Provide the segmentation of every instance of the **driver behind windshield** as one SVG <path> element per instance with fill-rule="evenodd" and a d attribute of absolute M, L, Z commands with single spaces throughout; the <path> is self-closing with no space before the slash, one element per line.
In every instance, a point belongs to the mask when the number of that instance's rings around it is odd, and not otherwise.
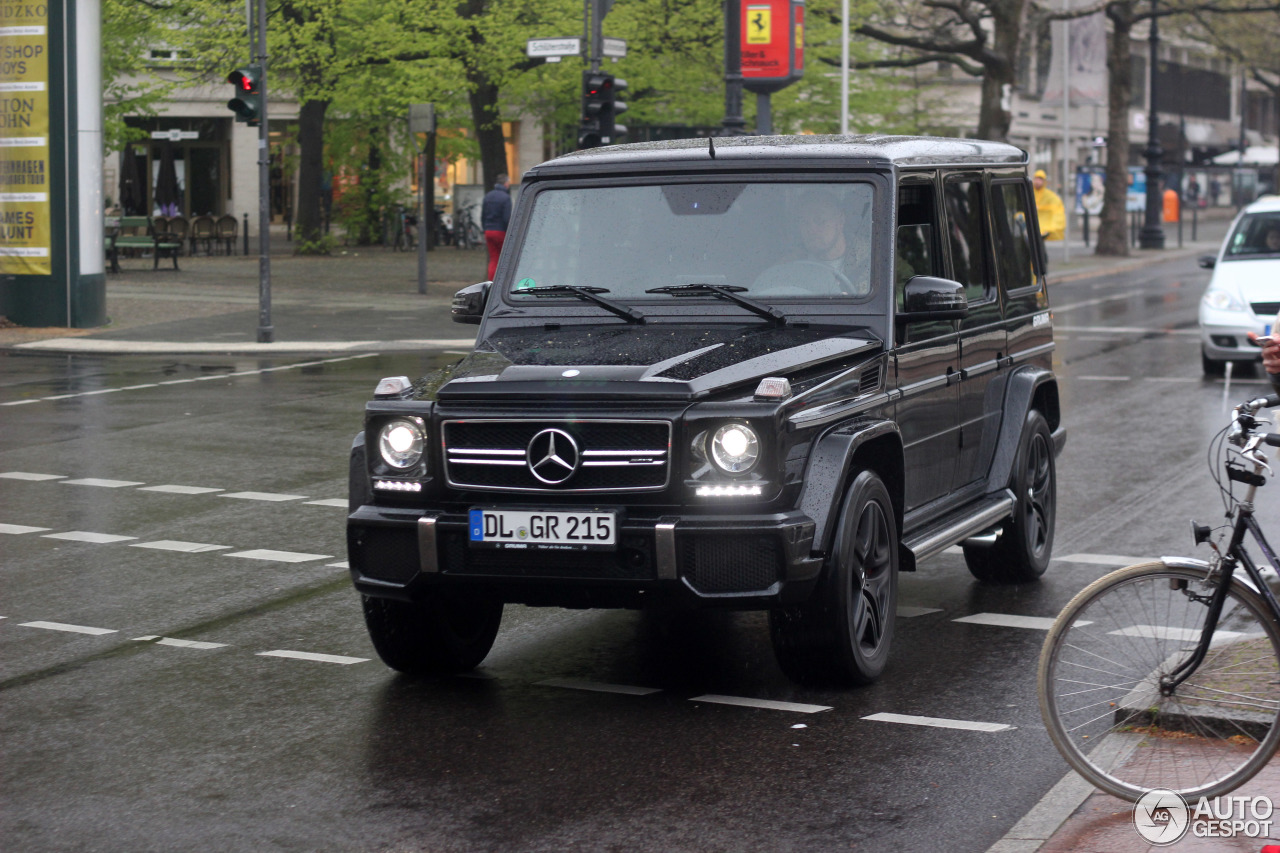
<path fill-rule="evenodd" d="M 801 252 L 765 272 L 756 283 L 763 291 L 783 295 L 793 290 L 822 295 L 866 296 L 870 291 L 870 265 L 867 229 L 850 229 L 850 220 L 835 194 L 827 190 L 811 190 L 801 196 L 796 207 L 794 221 Z"/>

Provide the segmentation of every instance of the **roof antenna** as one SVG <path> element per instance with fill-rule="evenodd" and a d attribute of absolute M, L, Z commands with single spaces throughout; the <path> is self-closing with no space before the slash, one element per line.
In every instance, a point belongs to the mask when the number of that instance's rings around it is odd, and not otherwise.
<path fill-rule="evenodd" d="M 716 155 L 714 144 L 714 137 L 708 137 L 709 147 L 709 154 L 711 159 L 715 159 Z"/>

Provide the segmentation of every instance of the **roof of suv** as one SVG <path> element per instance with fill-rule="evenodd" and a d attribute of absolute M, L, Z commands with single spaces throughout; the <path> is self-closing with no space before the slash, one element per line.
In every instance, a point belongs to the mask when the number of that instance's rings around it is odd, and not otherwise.
<path fill-rule="evenodd" d="M 857 166 L 895 165 L 899 167 L 958 165 L 992 165 L 1023 166 L 1029 161 L 1026 152 L 1009 144 L 966 139 L 880 135 L 797 135 L 793 136 L 746 136 L 676 140 L 608 146 L 570 153 L 535 167 L 525 174 L 530 178 L 574 173 L 705 169 L 713 162 L 727 161 L 738 167 L 750 167 L 758 161 L 804 162 L 808 165 L 824 161 L 832 165 Z"/>

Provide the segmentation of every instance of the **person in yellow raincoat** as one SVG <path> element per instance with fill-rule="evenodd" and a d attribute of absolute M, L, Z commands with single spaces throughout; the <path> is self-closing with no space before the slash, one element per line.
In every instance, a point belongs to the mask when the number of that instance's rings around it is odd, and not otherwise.
<path fill-rule="evenodd" d="M 1037 170 L 1033 176 L 1034 193 L 1040 228 L 1044 241 L 1060 241 L 1064 239 L 1066 220 L 1065 207 L 1060 197 L 1046 186 L 1046 173 L 1042 170 Z"/>

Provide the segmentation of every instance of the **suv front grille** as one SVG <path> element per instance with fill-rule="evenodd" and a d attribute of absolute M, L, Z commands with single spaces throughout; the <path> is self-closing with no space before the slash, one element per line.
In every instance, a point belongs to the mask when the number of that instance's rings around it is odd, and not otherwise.
<path fill-rule="evenodd" d="M 781 564 L 781 555 L 777 538 L 769 536 L 689 536 L 681 538 L 682 569 L 692 586 L 702 593 L 752 592 L 766 590 L 779 579 Z"/>
<path fill-rule="evenodd" d="M 555 493 L 660 490 L 666 486 L 669 478 L 671 425 L 664 421 L 518 419 L 452 420 L 443 423 L 444 465 L 447 482 L 453 487 L 482 490 Z M 537 469 L 541 475 L 535 474 L 535 466 L 549 453 L 545 441 L 534 447 L 534 439 L 548 431 L 555 431 L 557 461 Z"/>

